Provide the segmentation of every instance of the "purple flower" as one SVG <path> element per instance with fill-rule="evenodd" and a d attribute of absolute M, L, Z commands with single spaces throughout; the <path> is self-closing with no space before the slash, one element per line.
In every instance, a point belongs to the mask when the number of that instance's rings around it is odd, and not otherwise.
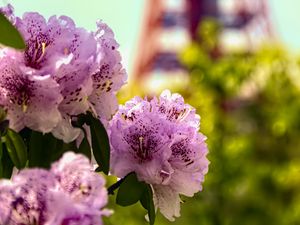
<path fill-rule="evenodd" d="M 87 206 L 95 208 L 100 208 L 104 207 L 107 203 L 107 192 L 105 188 L 105 183 L 103 179 L 99 179 L 99 175 L 93 172 L 93 168 L 90 163 L 88 159 L 82 155 L 76 155 L 72 152 L 68 152 L 57 162 L 52 165 L 51 170 L 58 180 L 62 189 L 71 196 L 74 201 L 86 204 Z"/>
<path fill-rule="evenodd" d="M 89 99 L 101 121 L 106 125 L 118 108 L 116 93 L 124 84 L 126 82 L 127 76 L 125 69 L 122 67 L 120 54 L 118 50 L 119 45 L 114 38 L 114 34 L 112 30 L 104 23 L 101 21 L 97 22 L 98 29 L 94 34 L 97 41 L 97 53 L 96 64 L 94 70 L 92 74 L 93 84 L 93 91 L 89 98 Z"/>
<path fill-rule="evenodd" d="M 120 106 L 119 110 L 113 118 L 110 124 L 110 138 L 112 147 L 111 154 L 111 161 L 112 173 L 122 178 L 130 172 L 136 172 L 138 179 L 151 184 L 154 194 L 154 203 L 164 216 L 170 220 L 174 220 L 174 217 L 180 216 L 180 194 L 188 196 L 192 196 L 197 192 L 202 190 L 202 183 L 207 172 L 209 162 L 206 157 L 208 150 L 205 142 L 206 137 L 199 132 L 200 118 L 195 112 L 195 109 L 189 105 L 184 103 L 184 99 L 180 95 L 176 94 L 171 95 L 170 91 L 164 91 L 159 98 L 155 98 L 150 101 L 136 97 L 126 103 L 125 106 Z"/>
<path fill-rule="evenodd" d="M 50 198 L 49 194 L 51 189 L 55 189 L 57 182 L 52 174 L 45 170 L 35 169 L 25 170 L 13 178 L 12 182 L 9 187 L 2 183 L 0 186 L 1 194 L 3 189 L 10 195 L 10 199 L 1 199 L 1 205 L 4 205 L 7 212 L 5 216 L 0 218 L 0 221 L 2 221 L 6 224 L 45 224 L 46 222 L 51 216 L 48 212 L 50 206 L 49 202 Z"/>
<path fill-rule="evenodd" d="M 0 220 L 0 224 L 9 224 L 7 223 L 11 215 L 11 203 L 15 200 L 14 187 L 13 183 L 7 180 L 0 180 Z"/>
<path fill-rule="evenodd" d="M 11 225 L 32 225 L 36 224 L 45 225 L 58 225 L 65 224 L 72 225 L 91 224 L 101 225 L 102 221 L 101 216 L 106 216 L 110 214 L 108 210 L 102 208 L 107 204 L 107 193 L 104 187 L 104 179 L 99 175 L 92 171 L 88 160 L 83 156 L 68 152 L 63 156 L 61 160 L 53 164 L 51 171 L 40 169 L 25 169 L 13 177 L 12 181 L 4 180 L 0 181 L 0 223 Z"/>
<path fill-rule="evenodd" d="M 58 106 L 62 99 L 62 97 L 59 93 L 59 85 L 49 76 L 30 75 L 23 72 L 19 66 L 19 63 L 17 59 L 6 56 L 7 57 L 0 58 L 0 104 L 6 108 L 8 112 L 7 116 L 10 121 L 10 127 L 18 131 L 26 126 L 34 130 L 45 132 L 43 133 L 49 132 L 54 128 L 61 119 L 61 115 L 58 110 Z"/>
<path fill-rule="evenodd" d="M 26 49 L 22 52 L 10 48 L 0 49 L 0 67 L 12 67 L 4 73 L 0 73 L 1 76 L 14 77 L 16 73 L 24 80 L 32 80 L 36 77 L 44 82 L 43 77 L 50 83 L 47 94 L 44 92 L 40 93 L 41 90 L 33 85 L 26 85 L 26 92 L 30 93 L 35 92 L 35 97 L 25 102 L 26 107 L 39 104 L 41 102 L 36 103 L 37 96 L 43 96 L 44 100 L 40 105 L 43 113 L 39 114 L 39 110 L 31 116 L 32 122 L 35 126 L 29 126 L 27 122 L 19 122 L 27 120 L 22 113 L 10 112 L 9 117 L 13 129 L 21 130 L 25 125 L 32 129 L 44 132 L 52 132 L 54 136 L 67 142 L 75 140 L 80 133 L 80 129 L 72 127 L 71 122 L 71 117 L 84 113 L 89 110 L 97 114 L 105 125 L 117 109 L 117 104 L 116 93 L 125 82 L 126 74 L 120 62 L 121 58 L 117 49 L 118 45 L 110 28 L 105 24 L 101 22 L 97 22 L 98 28 L 96 32 L 89 32 L 82 28 L 77 27 L 71 18 L 64 16 L 57 17 L 55 16 L 50 17 L 48 21 L 38 13 L 32 12 L 25 13 L 22 18 L 13 16 L 13 9 L 10 5 L 5 8 L 1 8 L 0 11 L 4 12 L 22 34 L 26 43 Z M 11 110 L 19 112 L 19 105 L 9 99 L 5 93 L 0 93 L 1 100 L 0 104 L 9 111 Z M 49 115 L 45 117 L 43 112 L 48 110 L 49 107 L 53 111 L 60 114 L 57 116 Z M 20 89 L 17 85 L 11 84 L 11 89 Z M 45 121 L 46 127 L 39 124 L 39 120 Z M 6 87 L 6 86 L 1 79 L 0 85 Z M 52 101 L 46 101 L 51 96 Z M 29 117 L 30 112 L 29 110 L 26 116 Z M 24 94 L 26 99 L 28 94 Z M 45 110 L 41 107 L 45 106 Z"/>
<path fill-rule="evenodd" d="M 22 87 L 16 83 L 11 82 L 9 88 L 19 90 L 20 94 L 26 100 L 18 101 L 27 107 L 40 103 L 34 114 L 29 110 L 26 116 L 31 118 L 27 120 L 22 113 L 18 113 L 20 107 L 6 97 L 5 91 L 0 93 L 3 100 L 1 103 L 8 111 L 10 122 L 13 129 L 19 130 L 26 126 L 32 129 L 44 132 L 49 132 L 64 124 L 71 125 L 61 122 L 65 117 L 75 111 L 68 108 L 64 111 L 66 103 L 74 101 L 69 94 L 81 87 L 75 87 L 75 82 L 83 84 L 89 83 L 84 80 L 90 80 L 89 85 L 90 90 L 92 86 L 91 77 L 87 76 L 88 68 L 85 61 L 89 58 L 84 58 L 79 67 L 77 62 L 75 66 L 69 68 L 68 74 L 65 71 L 66 64 L 70 64 L 73 59 L 78 58 L 79 50 L 78 43 L 80 38 L 87 40 L 88 38 L 83 33 L 81 29 L 77 29 L 73 21 L 69 18 L 64 16 L 57 18 L 54 16 L 50 18 L 48 22 L 38 13 L 25 13 L 22 19 L 16 16 L 14 24 L 23 35 L 26 43 L 26 48 L 24 52 L 15 51 L 14 49 L 7 48 L 1 51 L 3 56 L 0 61 L 0 65 L 14 68 L 1 75 L 4 77 L 15 77 L 17 72 L 18 76 L 22 77 Z M 27 80 L 31 80 L 36 76 L 43 81 L 47 77 L 48 84 L 44 85 L 48 91 L 47 93 L 40 88 L 36 88 L 34 85 L 27 85 Z M 93 50 L 86 49 L 90 56 L 87 57 L 92 57 L 96 49 L 96 42 L 93 37 L 93 35 L 86 32 L 90 38 L 94 41 L 94 45 L 89 43 L 89 46 L 94 46 Z M 27 125 L 30 123 L 36 124 L 40 120 L 44 121 L 44 125 L 39 123 L 39 127 Z M 67 132 L 66 137 L 57 135 L 66 141 L 71 141 Z M 26 101 L 28 93 L 32 93 L 36 98 L 31 98 Z M 36 102 L 37 96 L 41 96 L 45 98 Z M 48 114 L 49 109 L 57 114 L 58 115 Z M 26 120 L 26 123 L 20 123 L 19 120 Z M 7 82 L 0 86 L 6 87 Z M 68 81 L 69 85 L 68 87 L 64 81 Z M 80 113 L 85 112 L 86 106 Z M 55 100 L 50 101 L 46 100 L 51 98 Z M 86 77 L 83 80 L 83 73 Z M 51 121 L 51 126 L 47 125 Z M 24 88 L 27 93 L 24 94 Z M 46 115 L 42 114 L 46 111 Z M 79 106 L 76 106 L 78 111 Z"/>
<path fill-rule="evenodd" d="M 102 225 L 102 216 L 107 216 L 111 215 L 111 211 L 104 209 L 100 210 L 99 208 L 91 207 L 84 204 L 79 204 L 73 201 L 69 196 L 61 192 L 57 192 L 53 194 L 54 197 L 51 203 L 51 209 L 53 210 L 51 219 L 49 219 L 45 225 Z"/>
<path fill-rule="evenodd" d="M 92 81 L 91 76 L 88 76 L 89 66 L 85 63 L 77 63 L 73 65 L 71 64 L 65 65 L 67 64 L 62 65 L 58 71 L 56 79 L 60 87 L 61 93 L 63 96 L 63 100 L 60 104 L 58 108 L 62 115 L 62 121 L 54 128 L 52 132 L 57 138 L 62 139 L 66 142 L 69 142 L 77 138 L 80 133 L 80 129 L 72 127 L 71 122 L 71 116 L 80 114 L 85 112 L 90 109 L 90 104 L 88 98 L 92 91 Z"/>

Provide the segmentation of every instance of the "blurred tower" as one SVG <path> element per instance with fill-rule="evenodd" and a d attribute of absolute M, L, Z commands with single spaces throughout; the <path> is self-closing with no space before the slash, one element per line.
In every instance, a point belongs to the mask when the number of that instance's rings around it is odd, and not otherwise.
<path fill-rule="evenodd" d="M 270 41 L 274 36 L 273 26 L 272 25 L 270 16 L 270 12 L 268 4 L 268 0 L 220 0 L 219 3 L 219 19 L 222 23 L 225 29 L 224 30 L 220 40 L 222 45 L 225 49 L 230 48 L 238 47 L 250 50 L 252 50 L 259 46 L 263 42 Z"/>
<path fill-rule="evenodd" d="M 251 48 L 259 43 L 264 38 L 269 38 L 272 36 L 271 25 L 269 18 L 267 5 L 267 0 L 148 0 L 145 9 L 145 15 L 140 36 L 138 49 L 134 66 L 133 75 L 140 79 L 148 78 L 153 76 L 161 78 L 164 76 L 169 80 L 186 73 L 184 68 L 180 63 L 177 56 L 180 51 L 192 40 L 196 38 L 197 34 L 197 29 L 200 22 L 207 17 L 213 17 L 220 21 L 224 27 L 223 34 L 220 42 L 226 45 L 226 40 L 228 36 L 238 33 L 242 39 L 245 39 L 247 48 Z M 234 43 L 227 43 L 228 44 L 236 44 Z M 239 41 L 234 39 L 237 43 Z"/>

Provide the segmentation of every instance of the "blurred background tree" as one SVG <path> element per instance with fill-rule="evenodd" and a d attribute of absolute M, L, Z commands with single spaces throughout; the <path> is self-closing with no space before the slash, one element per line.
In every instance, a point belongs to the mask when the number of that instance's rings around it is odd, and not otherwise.
<path fill-rule="evenodd" d="M 207 36 L 201 35 L 202 39 L 188 48 L 183 54 L 182 58 L 191 74 L 191 89 L 184 94 L 190 104 L 196 106 L 202 118 L 202 130 L 208 137 L 210 151 L 211 167 L 204 187 L 205 191 L 198 196 L 199 213 L 194 212 L 198 219 L 198 224 L 247 224 L 256 225 L 269 224 L 277 225 L 300 224 L 300 160 L 300 100 L 299 77 L 299 61 L 277 46 L 272 45 L 263 47 L 253 52 L 241 52 L 215 56 L 211 54 L 216 46 L 208 44 L 217 37 L 214 29 L 203 30 L 206 26 L 215 27 L 213 21 L 206 21 L 199 29 L 200 33 L 206 32 Z"/>

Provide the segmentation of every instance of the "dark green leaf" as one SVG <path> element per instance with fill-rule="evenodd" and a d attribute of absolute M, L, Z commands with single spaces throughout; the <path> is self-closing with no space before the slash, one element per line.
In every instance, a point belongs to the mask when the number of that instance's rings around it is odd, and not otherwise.
<path fill-rule="evenodd" d="M 133 204 L 139 201 L 141 198 L 146 188 L 147 187 L 145 183 L 143 182 L 138 181 L 138 180 L 135 173 L 130 173 L 130 174 L 126 176 L 120 186 L 117 194 L 116 203 L 122 206 L 128 206 Z"/>
<path fill-rule="evenodd" d="M 96 173 L 97 171 L 97 173 L 102 171 L 103 170 L 99 167 L 98 166 L 95 170 Z"/>
<path fill-rule="evenodd" d="M 19 134 L 27 145 L 27 148 L 29 148 L 29 142 L 32 130 L 26 127 L 27 128 L 24 128 L 20 131 L 18 132 Z"/>
<path fill-rule="evenodd" d="M 155 221 L 155 210 L 153 200 L 153 195 L 151 187 L 149 184 L 147 184 L 144 190 L 145 190 L 140 200 L 140 201 L 142 205 L 148 212 L 149 221 L 150 225 L 153 225 Z"/>
<path fill-rule="evenodd" d="M 27 153 L 27 148 L 22 138 L 19 134 L 14 131 L 8 128 L 7 133 L 4 137 L 5 139 L 5 144 L 10 157 L 15 166 L 19 169 L 24 168 L 26 164 L 28 158 Z"/>
<path fill-rule="evenodd" d="M 76 153 L 80 153 L 86 156 L 90 159 L 91 159 L 91 148 L 89 143 L 86 137 L 87 136 L 85 136 L 82 141 L 77 151 L 76 152 Z"/>
<path fill-rule="evenodd" d="M 1 136 L 0 139 L 0 161 L 2 159 L 3 153 L 3 147 L 1 139 Z"/>
<path fill-rule="evenodd" d="M 0 140 L 0 178 L 2 178 L 3 170 L 3 164 L 2 160 L 3 154 L 3 145 L 1 139 Z"/>
<path fill-rule="evenodd" d="M 8 128 L 9 126 L 9 121 L 8 120 L 4 120 L 0 122 L 0 136 L 5 136 Z"/>
<path fill-rule="evenodd" d="M 68 143 L 65 143 L 61 140 L 59 140 L 57 139 L 58 144 L 57 145 L 59 152 L 58 150 L 58 154 L 68 152 L 66 151 L 71 151 L 78 152 L 78 149 L 76 144 L 76 140 L 72 142 Z M 57 157 L 60 158 L 60 155 Z"/>
<path fill-rule="evenodd" d="M 108 174 L 109 170 L 110 152 L 110 148 L 109 139 L 106 130 L 100 120 L 93 117 L 93 115 L 89 112 L 88 111 L 87 118 L 87 122 L 90 127 L 92 143 L 92 148 L 94 156 L 99 166 L 105 174 Z"/>
<path fill-rule="evenodd" d="M 84 114 L 80 114 L 76 116 L 73 116 L 71 122 L 72 126 L 78 128 L 82 129 L 84 124 L 86 123 L 87 116 Z"/>
<path fill-rule="evenodd" d="M 66 144 L 65 144 L 60 140 L 56 139 L 52 134 L 43 134 L 39 132 L 33 131 L 32 131 L 29 143 L 29 167 L 38 167 L 49 168 L 52 162 L 56 161 L 57 160 L 61 157 L 63 153 L 69 150 L 72 150 L 74 143 Z"/>
<path fill-rule="evenodd" d="M 9 21 L 4 15 L 0 13 L 0 43 L 4 45 L 18 49 L 24 49 L 25 47 L 25 43 L 21 35 L 18 31 Z"/>
<path fill-rule="evenodd" d="M 9 156 L 5 145 L 1 144 L 2 146 L 2 150 L 3 150 L 2 154 L 2 158 L 0 160 L 0 178 L 4 178 L 8 179 L 11 178 L 12 173 L 14 165 Z"/>
<path fill-rule="evenodd" d="M 4 121 L 6 119 L 7 113 L 7 112 L 4 108 L 0 107 L 0 122 Z"/>

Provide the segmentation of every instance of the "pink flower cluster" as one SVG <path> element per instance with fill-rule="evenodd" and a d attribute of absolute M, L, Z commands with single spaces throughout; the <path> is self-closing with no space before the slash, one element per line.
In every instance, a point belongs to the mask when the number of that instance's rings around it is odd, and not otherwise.
<path fill-rule="evenodd" d="M 35 224 L 44 225 L 102 225 L 101 217 L 109 215 L 110 211 L 106 209 L 102 209 L 107 203 L 107 192 L 104 186 L 106 181 L 99 175 L 93 172 L 88 159 L 81 155 L 77 155 L 67 151 L 59 161 L 54 163 L 49 171 L 42 169 L 24 169 L 10 180 L 0 180 L 0 224 L 15 225 L 31 225 Z"/>
<path fill-rule="evenodd" d="M 110 124 L 110 138 L 112 147 L 111 154 L 111 167 L 112 173 L 120 177 L 124 177 L 131 172 L 135 172 L 139 180 L 144 181 L 152 186 L 154 194 L 154 203 L 164 216 L 170 220 L 174 220 L 174 216 L 176 217 L 180 216 L 180 195 L 192 196 L 203 188 L 201 185 L 208 170 L 209 161 L 206 157 L 208 150 L 205 142 L 206 137 L 199 132 L 200 118 L 195 112 L 195 109 L 189 105 L 184 103 L 184 99 L 179 94 L 172 94 L 168 91 L 164 91 L 159 98 L 154 98 L 150 101 L 135 97 L 120 108 L 113 118 Z"/>
<path fill-rule="evenodd" d="M 80 130 L 71 126 L 71 117 L 85 112 L 89 110 L 95 113 L 105 125 L 118 108 L 116 93 L 125 82 L 127 75 L 121 64 L 121 58 L 118 49 L 119 45 L 114 38 L 113 32 L 107 25 L 100 21 L 97 22 L 97 32 L 89 32 L 82 28 L 77 28 L 71 18 L 64 16 L 57 17 L 52 15 L 47 22 L 40 14 L 33 12 L 25 13 L 22 18 L 14 16 L 12 7 L 9 5 L 0 11 L 5 14 L 22 34 L 26 43 L 26 48 L 23 52 L 8 48 L 0 49 L 0 105 L 7 110 L 11 128 L 18 131 L 26 127 L 45 133 L 52 132 L 54 136 L 68 143 L 78 137 Z"/>
<path fill-rule="evenodd" d="M 131 172 L 135 172 L 138 179 L 151 185 L 155 205 L 165 217 L 172 221 L 180 215 L 180 195 L 191 196 L 202 189 L 204 177 L 208 170 L 209 161 L 206 156 L 208 152 L 205 136 L 199 132 L 200 126 L 200 118 L 193 107 L 185 103 L 183 98 L 178 94 L 172 94 L 165 90 L 160 96 L 151 100 L 136 97 L 118 108 L 116 93 L 126 81 L 126 73 L 122 66 L 118 46 L 111 29 L 101 21 L 97 22 L 97 31 L 89 32 L 82 28 L 77 28 L 71 18 L 64 16 L 52 16 L 46 21 L 44 17 L 34 12 L 25 13 L 22 18 L 14 16 L 12 6 L 0 9 L 22 34 L 26 43 L 26 49 L 22 51 L 6 48 L 0 49 L 0 105 L 6 109 L 11 128 L 18 132 L 26 127 L 44 133 L 50 133 L 66 142 L 71 142 L 79 136 L 81 130 L 72 126 L 71 120 L 74 116 L 90 111 L 99 118 L 108 129 L 111 146 L 111 172 L 122 179 Z M 73 153 L 66 153 L 61 160 L 53 164 L 50 171 L 39 169 L 25 169 L 10 180 L 0 180 L 0 224 L 19 225 L 56 225 L 60 224 L 69 225 L 92 225 L 102 224 L 101 216 L 110 214 L 103 208 L 107 202 L 107 194 L 102 177 L 92 172 L 88 159 Z"/>

